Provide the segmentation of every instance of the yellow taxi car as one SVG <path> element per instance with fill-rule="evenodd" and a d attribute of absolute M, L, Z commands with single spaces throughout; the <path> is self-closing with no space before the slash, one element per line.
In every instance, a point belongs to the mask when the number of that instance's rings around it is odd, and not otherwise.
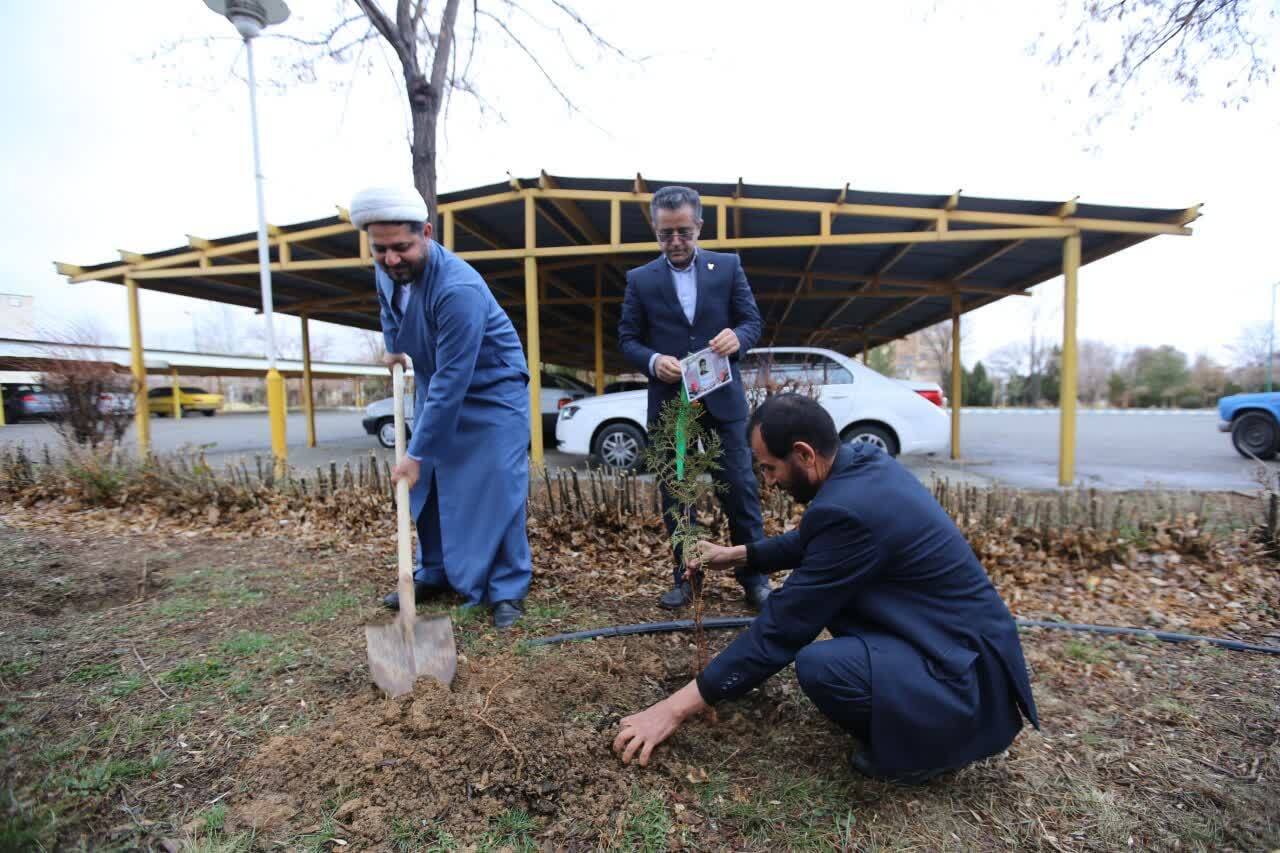
<path fill-rule="evenodd" d="M 197 412 L 211 418 L 222 408 L 224 399 L 221 394 L 207 392 L 197 387 L 180 386 L 178 402 L 182 414 Z M 172 386 L 152 388 L 148 393 L 148 409 L 151 414 L 157 416 L 169 416 L 173 414 L 174 390 Z"/>

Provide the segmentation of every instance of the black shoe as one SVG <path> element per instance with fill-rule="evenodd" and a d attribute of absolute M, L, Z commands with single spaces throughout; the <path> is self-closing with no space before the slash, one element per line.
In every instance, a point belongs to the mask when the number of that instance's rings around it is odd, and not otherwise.
<path fill-rule="evenodd" d="M 746 580 L 743 584 L 745 598 L 747 605 L 758 611 L 772 592 L 768 579 L 762 576 L 758 576 L 754 579 Z"/>
<path fill-rule="evenodd" d="M 523 618 L 522 600 L 505 600 L 497 602 L 493 605 L 493 622 L 496 629 L 501 630 L 509 629 Z"/>
<path fill-rule="evenodd" d="M 415 605 L 423 603 L 433 597 L 447 592 L 447 588 L 430 584 L 420 581 L 414 581 L 414 587 Z M 396 590 L 384 597 L 382 602 L 385 607 L 398 611 L 400 595 Z"/>
<path fill-rule="evenodd" d="M 692 590 L 689 581 L 684 581 L 662 595 L 658 602 L 660 607 L 671 610 L 682 609 L 692 601 Z"/>
<path fill-rule="evenodd" d="M 859 774 L 878 781 L 882 781 L 904 786 L 916 786 L 921 785 L 947 772 L 953 768 L 935 768 L 896 774 L 885 774 L 879 771 L 871 762 L 865 750 L 855 749 L 850 753 L 849 762 L 851 769 Z"/>

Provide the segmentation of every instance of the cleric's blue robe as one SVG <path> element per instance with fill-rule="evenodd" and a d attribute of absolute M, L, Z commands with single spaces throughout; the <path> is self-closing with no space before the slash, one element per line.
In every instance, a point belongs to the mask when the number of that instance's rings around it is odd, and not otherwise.
<path fill-rule="evenodd" d="M 428 265 L 421 278 L 412 284 L 404 316 L 394 305 L 394 283 L 380 268 L 376 269 L 376 285 L 387 352 L 408 354 L 414 365 L 415 383 L 413 427 L 406 451 L 421 462 L 421 475 L 410 494 L 412 516 L 419 521 L 419 567 L 415 578 L 437 585 L 449 584 L 473 605 L 524 598 L 531 579 L 531 559 L 526 530 L 529 422 L 528 367 L 516 331 L 478 273 L 470 265 L 435 242 L 430 242 Z M 438 519 L 421 517 L 429 502 L 438 512 Z"/>

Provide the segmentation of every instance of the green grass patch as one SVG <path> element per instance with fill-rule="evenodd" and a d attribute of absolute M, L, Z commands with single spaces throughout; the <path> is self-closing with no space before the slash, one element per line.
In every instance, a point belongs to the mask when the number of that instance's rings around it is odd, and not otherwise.
<path fill-rule="evenodd" d="M 752 792 L 745 802 L 729 796 L 710 795 L 705 803 L 708 815 L 735 826 L 754 846 L 765 846 L 783 849 L 831 849 L 832 832 L 838 830 L 839 822 L 848 818 L 848 785 L 825 776 L 792 777 L 780 773 Z"/>
<path fill-rule="evenodd" d="M 48 744 L 40 748 L 35 754 L 36 761 L 47 766 L 51 766 L 61 763 L 75 754 L 89 741 L 89 735 L 84 733 L 78 733 L 64 741 Z"/>
<path fill-rule="evenodd" d="M 1096 664 L 1104 662 L 1109 659 L 1104 652 L 1092 644 L 1081 640 L 1068 640 L 1064 645 L 1064 652 L 1068 658 L 1088 664 Z"/>
<path fill-rule="evenodd" d="M 1151 703 L 1151 707 L 1171 722 L 1189 722 L 1195 718 L 1195 713 L 1187 706 L 1170 697 L 1162 697 Z"/>
<path fill-rule="evenodd" d="M 542 623 L 551 622 L 557 620 L 562 620 L 568 617 L 572 608 L 566 603 L 555 601 L 537 601 L 526 604 L 526 616 L 530 621 Z"/>
<path fill-rule="evenodd" d="M 108 688 L 108 692 L 112 697 L 123 698 L 128 696 L 140 689 L 145 683 L 143 679 L 139 677 L 127 677 L 114 683 Z"/>
<path fill-rule="evenodd" d="M 423 820 L 415 821 L 395 817 L 392 822 L 389 840 L 393 849 L 399 853 L 446 853 L 460 849 L 460 843 L 448 830 L 434 822 Z"/>
<path fill-rule="evenodd" d="M 223 643 L 221 648 L 224 653 L 234 656 L 251 656 L 272 644 L 274 640 L 271 634 L 244 631 Z"/>
<path fill-rule="evenodd" d="M 190 616 L 204 612 L 210 608 L 209 604 L 204 600 L 188 597 L 179 597 L 162 602 L 155 607 L 156 614 L 168 618 L 174 618 Z"/>
<path fill-rule="evenodd" d="M 67 681 L 74 684 L 87 684 L 115 677 L 123 673 L 117 663 L 104 663 L 102 664 L 93 664 L 76 669 L 66 677 Z"/>
<path fill-rule="evenodd" d="M 252 695 L 254 691 L 254 685 L 251 680 L 243 679 L 236 682 L 228 688 L 227 694 L 238 700 L 242 700 Z"/>
<path fill-rule="evenodd" d="M 127 722 L 127 742 L 131 744 L 150 739 L 169 732 L 176 727 L 188 725 L 193 717 L 193 711 L 190 705 L 181 703 L 157 712 L 134 717 Z"/>
<path fill-rule="evenodd" d="M 218 659 L 208 658 L 182 664 L 165 673 L 162 678 L 165 682 L 182 685 L 189 686 L 226 677 L 230 671 Z"/>
<path fill-rule="evenodd" d="M 632 798 L 627 808 L 628 814 L 624 825 L 622 841 L 626 850 L 650 852 L 667 850 L 667 833 L 672 823 L 661 794 L 655 793 L 642 794 L 638 791 L 633 791 Z"/>
<path fill-rule="evenodd" d="M 342 611 L 358 607 L 360 602 L 356 596 L 348 592 L 339 592 L 330 595 L 318 603 L 301 611 L 298 615 L 299 620 L 308 623 L 312 623 L 331 620 L 337 617 Z"/>
<path fill-rule="evenodd" d="M 483 851 L 505 849 L 520 853 L 531 853 L 540 849 L 532 836 L 537 828 L 537 823 L 525 809 L 508 809 L 490 820 L 490 827 L 477 845 Z"/>
<path fill-rule="evenodd" d="M 197 817 L 204 823 L 195 836 L 187 839 L 183 849 L 187 853 L 246 853 L 253 849 L 255 838 L 253 833 L 244 833 L 228 836 L 225 831 L 227 812 L 226 806 L 219 802 Z"/>
<path fill-rule="evenodd" d="M 62 784 L 69 792 L 82 793 L 103 793 L 113 788 L 116 784 L 147 776 L 165 769 L 171 764 L 172 760 L 168 753 L 160 752 L 155 754 L 144 760 L 108 758 L 91 764 L 79 771 L 62 777 Z"/>
<path fill-rule="evenodd" d="M 295 837 L 294 840 L 301 849 L 314 853 L 326 852 L 337 846 L 332 844 L 333 840 L 339 837 L 339 828 L 335 815 L 340 807 L 355 796 L 355 790 L 345 786 L 340 786 L 332 797 L 328 798 L 322 806 L 321 820 L 316 830 Z"/>
<path fill-rule="evenodd" d="M 249 607 L 260 603 L 266 596 L 265 592 L 258 590 L 252 590 L 243 586 L 238 585 L 218 589 L 214 594 L 221 604 L 243 607 Z"/>
<path fill-rule="evenodd" d="M 53 850 L 56 840 L 58 817 L 53 808 L 45 804 L 20 801 L 11 790 L 5 790 L 0 801 L 0 851 L 12 851 Z"/>
<path fill-rule="evenodd" d="M 33 672 L 39 666 L 39 658 L 32 656 L 0 663 L 0 678 L 7 680 L 14 680 L 19 679 Z"/>

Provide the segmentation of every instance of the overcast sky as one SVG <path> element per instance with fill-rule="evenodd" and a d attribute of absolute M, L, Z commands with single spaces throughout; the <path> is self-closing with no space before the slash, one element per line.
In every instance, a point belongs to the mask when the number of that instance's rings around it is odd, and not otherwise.
<path fill-rule="evenodd" d="M 573 115 L 511 46 L 493 42 L 477 56 L 477 80 L 501 117 L 460 98 L 451 105 L 438 159 L 441 192 L 523 175 L 631 176 L 809 186 L 945 194 L 960 188 L 972 195 L 1179 208 L 1206 203 L 1194 237 L 1161 237 L 1082 270 L 1079 335 L 1127 348 L 1165 343 L 1228 360 L 1227 347 L 1245 326 L 1267 321 L 1272 282 L 1280 279 L 1275 247 L 1280 186 L 1280 96 L 1263 89 L 1244 110 L 1225 110 L 1210 99 L 1187 104 L 1174 92 L 1150 92 L 1132 100 L 1147 111 L 1135 128 L 1122 116 L 1088 132 L 1087 68 L 1054 68 L 1028 49 L 1038 34 L 1061 24 L 1058 0 L 847 2 L 579 2 L 576 6 L 601 33 L 644 61 L 628 62 L 599 55 L 576 40 L 583 71 L 572 67 L 553 33 L 531 34 L 581 111 Z M 246 92 L 240 78 L 245 57 L 233 30 L 196 0 L 140 0 L 128 4 L 57 0 L 3 5 L 0 35 L 4 112 L 0 291 L 34 295 L 41 327 L 90 322 L 118 341 L 128 340 L 124 288 L 100 283 L 70 285 L 54 273 L 52 260 L 84 264 L 114 260 L 117 248 L 143 252 L 184 244 L 187 234 L 214 237 L 255 228 Z M 365 54 L 373 70 L 339 65 L 316 84 L 261 91 L 260 106 L 268 220 L 285 223 L 328 216 L 363 185 L 409 179 L 405 111 L 389 57 L 379 42 Z M 1059 280 L 1039 287 L 1035 300 L 1009 299 L 974 313 L 966 362 L 1025 335 L 1034 300 L 1048 332 L 1060 335 L 1060 288 Z M 143 291 L 142 302 L 148 346 L 190 347 L 193 318 L 211 311 L 205 303 Z M 332 19 L 337 0 L 294 0 L 289 33 Z M 277 38 L 258 42 L 259 69 L 268 68 L 295 49 Z M 165 42 L 205 36 L 219 40 L 152 59 Z M 546 0 L 528 0 L 529 9 L 552 7 Z"/>

